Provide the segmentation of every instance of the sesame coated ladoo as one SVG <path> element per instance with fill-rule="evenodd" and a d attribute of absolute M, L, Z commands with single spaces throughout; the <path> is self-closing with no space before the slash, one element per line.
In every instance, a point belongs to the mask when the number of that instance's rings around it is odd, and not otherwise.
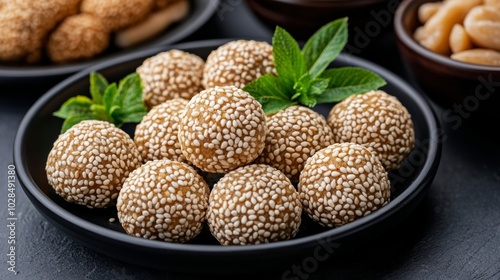
<path fill-rule="evenodd" d="M 264 150 L 256 160 L 257 163 L 262 163 L 267 164 L 276 168 L 282 172 L 296 185 L 301 171 L 307 159 L 319 150 L 333 144 L 333 134 L 324 117 L 311 109 L 300 105 L 295 105 L 270 116 L 267 119 L 267 126 L 269 130 L 266 139 L 266 144 Z"/>
<path fill-rule="evenodd" d="M 214 186 L 210 195 L 207 219 L 210 230 L 213 236 L 223 245 L 243 245 L 267 243 L 293 238 L 298 232 L 301 221 L 302 206 L 295 188 L 284 174 L 275 168 L 262 164 L 251 164 L 229 172 Z"/>
<path fill-rule="evenodd" d="M 106 26 L 104 26 L 100 19 L 89 14 L 78 14 L 65 18 L 49 36 L 46 47 L 47 54 L 51 60 L 56 63 L 64 63 L 72 61 L 86 60 L 99 54 L 109 47 L 109 32 Z"/>
<path fill-rule="evenodd" d="M 377 157 L 367 148 L 361 145 L 353 143 L 336 143 L 319 151 L 308 159 L 300 176 L 298 190 L 305 212 L 316 222 L 327 227 L 341 226 L 369 214 L 387 204 L 390 199 L 390 183 L 387 173 Z"/>
<path fill-rule="evenodd" d="M 125 181 L 118 197 L 117 208 L 119 221 L 124 229 L 128 234 L 147 239 L 157 239 L 169 242 L 184 243 L 196 237 L 202 230 L 205 220 L 206 210 L 208 206 L 209 188 L 205 181 L 199 176 L 193 168 L 184 163 L 164 159 L 150 161 L 133 171 Z"/>
<path fill-rule="evenodd" d="M 234 86 L 224 86 L 211 88 L 204 90 L 192 98 L 187 105 L 181 120 L 179 128 L 179 139 L 182 152 L 188 161 L 204 171 L 215 173 L 224 173 L 250 163 L 261 153 L 264 147 L 267 130 L 264 113 L 261 104 L 245 91 Z"/>
<path fill-rule="evenodd" d="M 104 25 L 111 31 L 115 31 L 132 25 L 144 19 L 153 7 L 153 0 L 130 0 L 126 1 L 116 0 L 109 0 L 105 1 L 97 0 L 82 0 L 80 8 L 81 13 L 87 13 L 100 18 Z"/>
<path fill-rule="evenodd" d="M 56 193 L 69 202 L 84 205 L 90 208 L 104 208 L 114 204 L 124 181 L 129 173 L 141 165 L 141 156 L 130 136 L 109 122 L 93 120 L 84 120 L 72 127 L 57 138 L 48 156 L 46 164 L 46 171 L 48 182 L 54 189 Z"/>
<path fill-rule="evenodd" d="M 353 95 L 336 104 L 331 110 L 327 120 L 333 131 L 335 138 L 335 142 L 353 142 L 366 146 L 376 154 L 387 171 L 396 170 L 413 149 L 415 140 L 414 127 L 411 116 L 406 108 L 397 98 L 381 90 L 377 90 L 357 95 Z"/>
<path fill-rule="evenodd" d="M 145 161 L 165 158 L 183 162 L 187 160 L 182 153 L 178 137 L 178 129 L 180 121 L 180 116 L 188 102 L 187 100 L 180 98 L 175 98 L 166 101 L 152 108 L 136 127 L 134 137 L 134 141 L 143 158 Z"/>
<path fill-rule="evenodd" d="M 204 66 L 202 83 L 205 88 L 210 88 L 216 86 L 225 86 L 232 85 L 241 88 L 264 74 L 276 74 L 273 57 L 272 47 L 269 43 L 252 40 L 243 40 L 239 40 L 231 41 L 222 45 L 215 50 L 211 52 L 207 58 Z"/>
<path fill-rule="evenodd" d="M 167 100 L 180 97 L 189 100 L 203 89 L 201 82 L 202 81 L 204 61 L 198 56 L 181 50 L 173 49 L 173 50 L 162 52 L 146 59 L 135 71 L 140 75 L 144 90 L 144 100 L 146 105 L 151 108 Z"/>

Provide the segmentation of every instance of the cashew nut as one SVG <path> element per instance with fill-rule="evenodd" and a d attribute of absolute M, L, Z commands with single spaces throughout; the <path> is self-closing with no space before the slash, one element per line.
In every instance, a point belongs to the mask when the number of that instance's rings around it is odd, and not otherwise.
<path fill-rule="evenodd" d="M 420 44 L 437 53 L 448 55 L 450 53 L 449 36 L 451 30 L 456 23 L 461 23 L 464 19 L 469 10 L 478 5 L 482 4 L 482 0 L 449 0 L 444 2 L 441 8 L 431 17 L 428 20 L 424 25 L 425 36 L 420 40 Z"/>
<path fill-rule="evenodd" d="M 461 52 L 456 53 L 451 55 L 452 59 L 468 63 L 485 65 L 492 66 L 500 66 L 500 52 L 492 50 L 487 49 L 483 49 L 475 48 L 477 49 L 472 49 Z"/>
<path fill-rule="evenodd" d="M 464 20 L 464 27 L 474 44 L 478 46 L 478 47 L 487 48 L 500 51 L 500 7 L 482 5 L 473 8 L 467 15 Z"/>
<path fill-rule="evenodd" d="M 443 4 L 442 2 L 429 2 L 421 5 L 418 10 L 418 16 L 420 23 L 424 23 L 436 13 Z"/>
<path fill-rule="evenodd" d="M 464 28 L 461 24 L 455 24 L 452 29 L 450 35 L 449 41 L 450 47 L 453 53 L 457 53 L 460 52 L 473 48 L 473 44 Z"/>

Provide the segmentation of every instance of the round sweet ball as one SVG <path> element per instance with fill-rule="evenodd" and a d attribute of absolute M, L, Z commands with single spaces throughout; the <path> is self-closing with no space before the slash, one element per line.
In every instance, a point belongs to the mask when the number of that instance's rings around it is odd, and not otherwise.
<path fill-rule="evenodd" d="M 326 227 L 340 226 L 372 213 L 390 201 L 390 182 L 388 178 L 388 174 L 377 157 L 367 148 L 361 145 L 353 143 L 335 143 L 319 151 L 308 159 L 300 176 L 298 191 L 305 211 L 312 220 Z"/>
<path fill-rule="evenodd" d="M 413 122 L 407 108 L 395 97 L 381 90 L 376 90 L 357 95 L 353 95 L 336 104 L 331 110 L 328 117 L 328 123 L 331 127 L 335 136 L 335 142 L 354 142 L 365 146 L 372 150 L 378 157 L 387 171 L 398 169 L 405 157 L 409 155 L 414 146 L 415 139 Z"/>
<path fill-rule="evenodd" d="M 142 163 L 141 156 L 132 139 L 129 135 L 109 122 L 94 120 L 84 120 L 70 128 L 56 139 L 46 161 L 46 171 L 48 182 L 54 189 L 56 193 L 67 201 L 92 208 L 103 208 L 116 204 L 116 199 L 123 183 L 131 171 L 139 167 Z"/>
<path fill-rule="evenodd" d="M 180 97 L 188 100 L 204 89 L 201 83 L 202 79 L 204 63 L 203 59 L 198 56 L 181 50 L 174 49 L 168 51 L 162 52 L 146 59 L 135 71 L 140 75 L 143 86 L 143 93 L 145 104 L 151 108 L 167 100 Z"/>
<path fill-rule="evenodd" d="M 153 0 L 130 0 L 126 1 L 116 0 L 108 0 L 104 1 L 100 0 L 82 0 L 80 7 L 81 12 L 93 15 L 101 19 L 103 23 L 110 31 L 114 31 L 120 29 L 128 27 L 137 23 L 144 19 L 149 14 L 153 7 Z"/>
<path fill-rule="evenodd" d="M 203 79 L 202 83 L 205 88 L 217 86 L 222 86 L 233 85 L 241 89 L 250 82 L 267 73 L 276 74 L 272 51 L 272 47 L 269 43 L 252 40 L 236 40 L 224 44 L 210 53 L 206 60 L 203 73 Z"/>
<path fill-rule="evenodd" d="M 118 218 L 126 233 L 135 236 L 150 239 L 157 239 L 169 242 L 184 243 L 196 237 L 202 230 L 205 220 L 205 216 L 208 205 L 209 187 L 193 168 L 184 163 L 164 159 L 148 161 L 139 168 L 133 171 L 125 181 L 118 197 L 117 208 Z"/>
<path fill-rule="evenodd" d="M 250 163 L 257 158 L 264 148 L 267 129 L 265 119 L 265 114 L 260 103 L 248 93 L 234 86 L 213 87 L 202 91 L 191 99 L 184 110 L 179 128 L 179 139 L 182 152 L 189 162 L 204 171 L 215 173 L 224 173 Z"/>
<path fill-rule="evenodd" d="M 180 116 L 188 102 L 187 100 L 180 98 L 175 98 L 166 101 L 152 108 L 137 125 L 135 130 L 134 139 L 138 149 L 142 156 L 143 160 L 147 161 L 166 158 L 172 160 L 186 162 L 186 159 L 182 153 L 178 137 L 178 129 L 180 121 Z"/>
<path fill-rule="evenodd" d="M 56 63 L 64 63 L 74 61 L 86 60 L 95 56 L 103 52 L 109 45 L 109 32 L 99 19 L 89 14 L 79 14 L 70 16 L 63 20 L 53 32 L 49 35 L 46 48 L 49 58 Z"/>
<path fill-rule="evenodd" d="M 263 151 L 256 160 L 257 163 L 262 163 L 270 165 L 276 168 L 282 172 L 295 184 L 298 182 L 299 176 L 307 159 L 318 151 L 334 143 L 332 130 L 327 123 L 325 117 L 309 108 L 298 105 L 293 105 L 272 115 L 267 118 L 267 126 L 269 131 L 267 135 L 265 147 Z"/>
<path fill-rule="evenodd" d="M 207 216 L 207 221 L 212 235 L 223 245 L 242 245 L 268 243 L 292 238 L 297 234 L 301 221 L 302 207 L 298 193 L 287 177 L 280 171 L 270 166 L 262 164 L 252 164 L 239 168 L 228 173 L 215 184 L 210 195 Z"/>

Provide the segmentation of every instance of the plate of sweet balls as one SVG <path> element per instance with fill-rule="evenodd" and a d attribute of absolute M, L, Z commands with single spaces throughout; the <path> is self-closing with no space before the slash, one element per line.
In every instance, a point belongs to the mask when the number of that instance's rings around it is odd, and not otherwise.
<path fill-rule="evenodd" d="M 0 5 L 0 20 L 3 24 L 0 33 L 0 82 L 11 84 L 28 79 L 37 83 L 47 83 L 60 80 L 91 65 L 113 57 L 153 46 L 173 43 L 186 37 L 203 25 L 214 13 L 218 5 L 218 1 L 182 0 L 139 0 L 129 1 L 61 0 L 39 1 L 26 0 L 5 2 Z"/>
<path fill-rule="evenodd" d="M 311 254 L 320 246 L 332 254 L 357 242 L 366 240 L 394 226 L 418 205 L 436 174 L 441 152 L 439 129 L 433 111 L 419 93 L 397 76 L 375 64 L 341 52 L 347 41 L 347 18 L 341 18 L 324 25 L 301 47 L 285 29 L 277 27 L 271 40 L 232 39 L 200 41 L 150 49 L 101 63 L 69 77 L 41 97 L 25 115 L 16 137 L 14 155 L 17 172 L 28 197 L 46 218 L 78 241 L 101 253 L 126 262 L 150 268 L 189 272 L 194 267 L 207 272 L 246 272 L 284 267 Z"/>

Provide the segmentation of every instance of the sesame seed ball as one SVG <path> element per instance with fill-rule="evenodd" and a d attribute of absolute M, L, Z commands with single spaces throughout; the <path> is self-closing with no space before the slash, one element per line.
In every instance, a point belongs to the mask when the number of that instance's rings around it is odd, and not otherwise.
<path fill-rule="evenodd" d="M 98 18 L 88 14 L 78 14 L 66 18 L 49 36 L 47 44 L 47 53 L 52 62 L 63 63 L 72 61 L 85 60 L 93 57 L 103 52 L 109 45 L 109 33 Z"/>
<path fill-rule="evenodd" d="M 169 51 L 159 53 L 145 60 L 136 70 L 140 76 L 144 87 L 144 100 L 146 104 L 150 108 L 167 100 L 179 97 L 189 100 L 203 89 L 201 82 L 203 73 L 204 61 L 196 55 L 179 50 L 174 49 Z"/>
<path fill-rule="evenodd" d="M 294 184 L 298 182 L 300 173 L 307 159 L 319 150 L 333 144 L 333 134 L 324 117 L 311 109 L 303 106 L 293 105 L 272 115 L 267 118 L 267 126 L 269 130 L 266 139 L 265 147 L 263 151 L 256 160 L 256 163 L 264 163 L 273 166 L 285 174 Z"/>
<path fill-rule="evenodd" d="M 49 153 L 46 164 L 46 172 L 49 184 L 54 188 L 55 192 L 67 201 L 93 208 L 104 208 L 114 204 L 123 183 L 130 172 L 141 165 L 141 157 L 131 137 L 122 130 L 108 122 L 93 120 L 84 120 L 69 129 L 58 137 Z"/>
<path fill-rule="evenodd" d="M 373 212 L 389 202 L 390 198 L 390 183 L 387 173 L 378 158 L 367 147 L 354 143 L 335 143 L 319 151 L 308 159 L 301 173 L 298 187 L 298 191 L 305 211 L 312 220 L 326 227 L 341 226 Z"/>
<path fill-rule="evenodd" d="M 205 220 L 210 190 L 205 181 L 198 175 L 194 169 L 187 164 L 167 159 L 148 161 L 139 168 L 133 171 L 125 181 L 118 197 L 117 208 L 119 221 L 126 232 L 131 235 L 149 239 L 157 239 L 169 242 L 184 243 L 196 237 L 202 230 Z"/>
<path fill-rule="evenodd" d="M 153 6 L 153 0 L 130 0 L 126 1 L 118 0 L 108 0 L 104 1 L 100 0 L 82 0 L 80 8 L 82 13 L 86 13 L 91 14 L 101 19 L 106 27 L 111 31 L 113 31 L 130 26 L 139 22 L 149 14 Z"/>
<path fill-rule="evenodd" d="M 377 90 L 357 95 L 353 95 L 336 104 L 331 110 L 328 117 L 328 123 L 334 132 L 335 142 L 352 142 L 364 145 L 372 150 L 379 158 L 386 170 L 389 171 L 397 169 L 405 157 L 410 153 L 414 146 L 414 128 L 411 116 L 407 110 L 397 98 L 381 90 Z"/>
<path fill-rule="evenodd" d="M 298 193 L 287 177 L 280 171 L 270 166 L 262 164 L 252 164 L 239 168 L 228 173 L 214 186 L 210 195 L 207 216 L 208 225 L 213 236 L 223 245 L 241 245 L 267 243 L 293 238 L 298 232 L 301 220 L 302 207 Z"/>
<path fill-rule="evenodd" d="M 152 108 L 135 128 L 134 140 L 140 153 L 145 161 L 165 158 L 177 161 L 185 162 L 187 160 L 182 153 L 178 137 L 178 129 L 180 121 L 180 116 L 188 102 L 187 100 L 180 98 L 175 98 L 164 102 Z"/>
<path fill-rule="evenodd" d="M 298 190 L 304 210 L 311 219 L 323 226 L 328 227 L 341 226 L 365 216 L 385 205 L 390 201 L 391 187 L 387 172 L 378 159 L 367 147 L 354 143 L 335 143 L 319 151 L 308 159 L 300 176 Z"/>
<path fill-rule="evenodd" d="M 0 20 L 1 24 L 0 31 L 0 60 L 5 61 L 15 61 L 32 63 L 39 62 L 42 58 L 42 50 L 47 36 L 57 25 L 61 21 L 65 18 L 76 13 L 79 6 L 80 0 L 52 0 L 50 1 L 3 1 L 2 9 L 0 12 Z"/>
<path fill-rule="evenodd" d="M 243 88 L 247 84 L 261 76 L 267 73 L 276 74 L 272 51 L 272 47 L 269 43 L 250 40 L 236 40 L 224 44 L 210 53 L 206 60 L 203 72 L 203 79 L 202 83 L 205 88 L 220 86 L 233 85 L 239 88 Z"/>
<path fill-rule="evenodd" d="M 234 86 L 208 88 L 202 91 L 189 101 L 183 114 L 179 128 L 179 139 L 182 151 L 187 160 L 204 171 L 215 173 L 225 173 L 238 167 L 251 163 L 263 151 L 267 130 L 265 119 L 265 114 L 260 103 L 248 93 Z"/>

